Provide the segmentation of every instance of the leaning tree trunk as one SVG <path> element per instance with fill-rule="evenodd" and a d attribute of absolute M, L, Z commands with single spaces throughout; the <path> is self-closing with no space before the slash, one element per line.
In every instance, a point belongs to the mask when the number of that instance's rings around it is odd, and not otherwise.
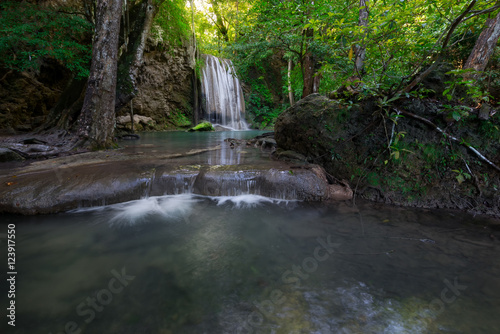
<path fill-rule="evenodd" d="M 94 149 L 108 147 L 112 144 L 115 122 L 115 101 L 117 76 L 118 46 L 120 27 L 120 21 L 122 0 L 97 0 L 96 23 L 96 28 L 93 46 L 91 67 L 85 96 L 82 109 L 79 120 L 78 136 L 86 142 L 86 145 Z"/>
<path fill-rule="evenodd" d="M 486 24 L 487 26 L 481 33 L 468 59 L 463 68 L 466 69 L 473 69 L 477 71 L 484 71 L 490 58 L 494 51 L 500 36 L 500 12 L 494 19 L 490 19 Z"/>

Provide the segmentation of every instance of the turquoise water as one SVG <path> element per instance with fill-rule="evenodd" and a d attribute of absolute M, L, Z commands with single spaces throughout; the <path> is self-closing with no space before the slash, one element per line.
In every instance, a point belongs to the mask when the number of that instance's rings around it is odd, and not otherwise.
<path fill-rule="evenodd" d="M 173 196 L 153 197 L 125 203 L 58 214 L 32 217 L 2 215 L 0 229 L 0 261 L 4 263 L 0 285 L 0 306 L 8 305 L 6 271 L 7 224 L 16 225 L 16 327 L 8 326 L 6 316 L 0 324 L 0 333 L 208 333 L 326 333 L 498 333 L 500 326 L 500 289 L 499 232 L 486 227 L 486 220 L 452 212 L 396 208 L 357 201 L 355 207 L 350 203 L 307 203 L 277 200 L 254 195 L 226 197 L 208 197 L 181 194 Z M 173 158 L 169 161 L 218 164 L 264 163 L 269 153 L 244 147 L 232 148 L 223 145 L 224 138 L 251 138 L 259 133 L 246 131 L 206 134 L 168 133 L 143 135 L 140 141 L 121 142 L 128 155 L 174 154 L 221 145 L 217 149 L 183 158 Z"/>
<path fill-rule="evenodd" d="M 232 148 L 224 140 L 229 138 L 240 139 L 251 139 L 266 132 L 264 131 L 250 130 L 248 131 L 197 132 L 192 133 L 184 132 L 162 132 L 142 133 L 140 140 L 122 141 L 119 144 L 125 148 L 124 152 L 131 155 L 142 155 L 146 157 L 152 157 L 164 154 L 174 155 L 179 154 L 185 154 L 189 152 L 195 152 L 199 150 L 209 150 L 209 151 L 180 158 L 176 158 L 181 163 L 190 163 L 218 165 L 253 164 L 259 162 L 264 164 L 270 153 L 264 153 L 258 150 L 247 149 L 246 145 L 237 146 Z"/>
<path fill-rule="evenodd" d="M 17 250 L 17 325 L 7 333 L 60 333 L 69 324 L 83 333 L 497 333 L 500 323 L 500 266 L 497 258 L 499 245 L 489 238 L 490 231 L 471 223 L 481 224 L 480 220 L 444 212 L 429 212 L 383 207 L 360 203 L 355 207 L 344 204 L 312 204 L 279 201 L 253 196 L 214 198 L 180 195 L 146 199 L 105 207 L 57 215 L 33 217 L 4 216 L 2 222 L 16 224 Z M 1 290 L 6 291 L 6 282 L 2 279 Z M 0 300 L 5 305 L 7 296 L 3 293 Z M 8 327 L 3 320 L 2 333 Z"/>

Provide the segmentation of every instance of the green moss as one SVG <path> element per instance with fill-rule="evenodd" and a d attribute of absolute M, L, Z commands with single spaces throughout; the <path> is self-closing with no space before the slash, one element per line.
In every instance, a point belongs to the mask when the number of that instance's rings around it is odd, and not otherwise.
<path fill-rule="evenodd" d="M 185 115 L 180 111 L 179 111 L 172 117 L 172 121 L 176 127 L 188 127 L 192 125 L 192 122 L 188 119 L 186 115 Z"/>
<path fill-rule="evenodd" d="M 214 129 L 211 123 L 207 122 L 203 122 L 188 130 L 190 132 L 194 132 L 199 131 L 197 132 L 204 131 L 214 131 Z"/>

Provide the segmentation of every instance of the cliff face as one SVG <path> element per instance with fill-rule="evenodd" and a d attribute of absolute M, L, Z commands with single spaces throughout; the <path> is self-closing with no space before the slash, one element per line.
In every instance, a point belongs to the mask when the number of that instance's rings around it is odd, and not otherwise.
<path fill-rule="evenodd" d="M 192 48 L 188 45 L 173 48 L 163 45 L 155 45 L 150 41 L 144 55 L 144 62 L 139 71 L 138 78 L 139 90 L 132 103 L 135 114 L 151 117 L 156 123 L 155 128 L 159 130 L 187 126 L 192 117 L 192 84 L 193 66 L 191 59 Z M 56 104 L 70 81 L 71 73 L 55 61 L 45 59 L 38 72 L 27 72 L 19 73 L 0 68 L 0 133 L 13 134 L 31 131 L 46 122 L 50 111 Z M 118 115 L 126 115 L 130 110 L 130 104 L 120 111 Z"/>
<path fill-rule="evenodd" d="M 47 60 L 42 63 L 38 72 L 25 72 L 19 73 L 0 68 L 0 105 L 0 133 L 9 134 L 13 134 L 17 132 L 30 131 L 44 123 L 46 117 L 51 108 L 54 107 L 66 85 L 67 85 L 70 79 L 70 72 L 55 61 L 51 60 Z"/>
<path fill-rule="evenodd" d="M 193 119 L 193 95 L 192 80 L 193 78 L 192 49 L 189 45 L 178 47 L 155 46 L 150 43 L 144 54 L 144 63 L 139 71 L 138 78 L 138 92 L 136 96 L 132 101 L 134 113 L 145 116 L 151 117 L 157 124 L 157 129 L 167 129 L 182 126 L 188 126 L 187 121 Z M 130 110 L 129 106 L 120 111 L 120 115 L 127 114 Z"/>

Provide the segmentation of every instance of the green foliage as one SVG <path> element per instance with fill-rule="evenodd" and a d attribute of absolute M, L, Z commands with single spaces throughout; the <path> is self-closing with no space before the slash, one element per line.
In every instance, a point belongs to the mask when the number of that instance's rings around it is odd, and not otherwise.
<path fill-rule="evenodd" d="M 467 98 L 471 99 L 474 103 L 489 102 L 490 100 L 490 94 L 483 90 L 481 86 L 477 84 L 477 80 L 473 79 L 471 75 L 477 73 L 472 69 L 457 69 L 445 73 L 448 75 L 453 75 L 453 80 L 446 82 L 447 87 L 443 94 L 448 100 L 448 101 L 452 101 L 456 96 L 456 90 L 462 90 L 462 91 L 458 98 L 459 102 L 463 102 Z"/>
<path fill-rule="evenodd" d="M 163 2 L 159 9 L 158 13 L 155 17 L 151 33 L 152 38 L 156 41 L 167 44 L 174 47 L 183 45 L 184 42 L 189 39 L 191 33 L 191 29 L 189 22 L 190 13 L 187 12 L 185 0 L 168 0 Z"/>
<path fill-rule="evenodd" d="M 470 174 L 465 172 L 461 169 L 457 169 L 459 170 L 451 170 L 459 175 L 456 176 L 456 178 L 459 184 L 462 184 L 464 181 L 472 179 Z"/>
<path fill-rule="evenodd" d="M 25 2 L 18 2 L 8 1 L 0 3 L 0 66 L 18 71 L 37 70 L 43 58 L 52 58 L 57 60 L 74 73 L 78 77 L 87 77 L 91 56 L 91 46 L 90 39 L 92 31 L 92 25 L 80 16 L 59 12 L 48 6 L 41 6 Z"/>
<path fill-rule="evenodd" d="M 367 27 L 359 25 L 359 7 L 356 2 L 344 0 L 338 1 L 321 0 L 312 2 L 299 0 L 277 1 L 252 0 L 244 2 L 249 8 L 244 15 L 238 11 L 238 21 L 234 28 L 239 34 L 237 40 L 230 40 L 225 50 L 226 55 L 239 58 L 240 62 L 255 63 L 257 59 L 266 58 L 270 50 L 283 56 L 284 60 L 293 59 L 298 66 L 306 53 L 311 53 L 316 62 L 316 72 L 321 78 L 319 92 L 326 94 L 353 82 L 353 76 L 357 77 L 356 91 L 362 96 L 393 96 L 404 89 L 418 73 L 422 72 L 435 60 L 437 55 L 443 55 L 459 67 L 469 53 L 475 39 L 483 28 L 486 15 L 477 15 L 461 23 L 451 36 L 450 47 L 441 51 L 442 43 L 453 22 L 463 11 L 468 3 L 456 1 L 429 0 L 402 1 L 398 0 L 368 1 L 369 14 Z M 468 79 L 452 83 L 466 88 L 470 99 L 486 101 L 489 97 Z M 356 57 L 361 49 L 367 49 L 362 73 L 357 73 L 355 66 Z M 292 82 L 294 95 L 300 98 L 299 77 L 300 67 L 295 66 Z M 478 0 L 472 10 L 479 12 L 492 6 L 492 1 Z M 231 1 L 216 1 L 226 5 L 229 14 L 235 15 L 234 6 Z M 283 80 L 282 95 L 288 94 L 287 80 Z M 418 91 L 406 94 L 424 96 L 430 92 Z M 500 87 L 500 74 L 490 73 L 490 78 L 497 78 Z M 218 52 L 225 49 L 218 39 Z M 312 37 L 306 36 L 306 31 L 313 31 Z"/>
<path fill-rule="evenodd" d="M 192 122 L 188 119 L 186 115 L 181 112 L 180 110 L 176 110 L 173 115 L 171 119 L 175 126 L 178 127 L 188 127 L 192 125 Z"/>

